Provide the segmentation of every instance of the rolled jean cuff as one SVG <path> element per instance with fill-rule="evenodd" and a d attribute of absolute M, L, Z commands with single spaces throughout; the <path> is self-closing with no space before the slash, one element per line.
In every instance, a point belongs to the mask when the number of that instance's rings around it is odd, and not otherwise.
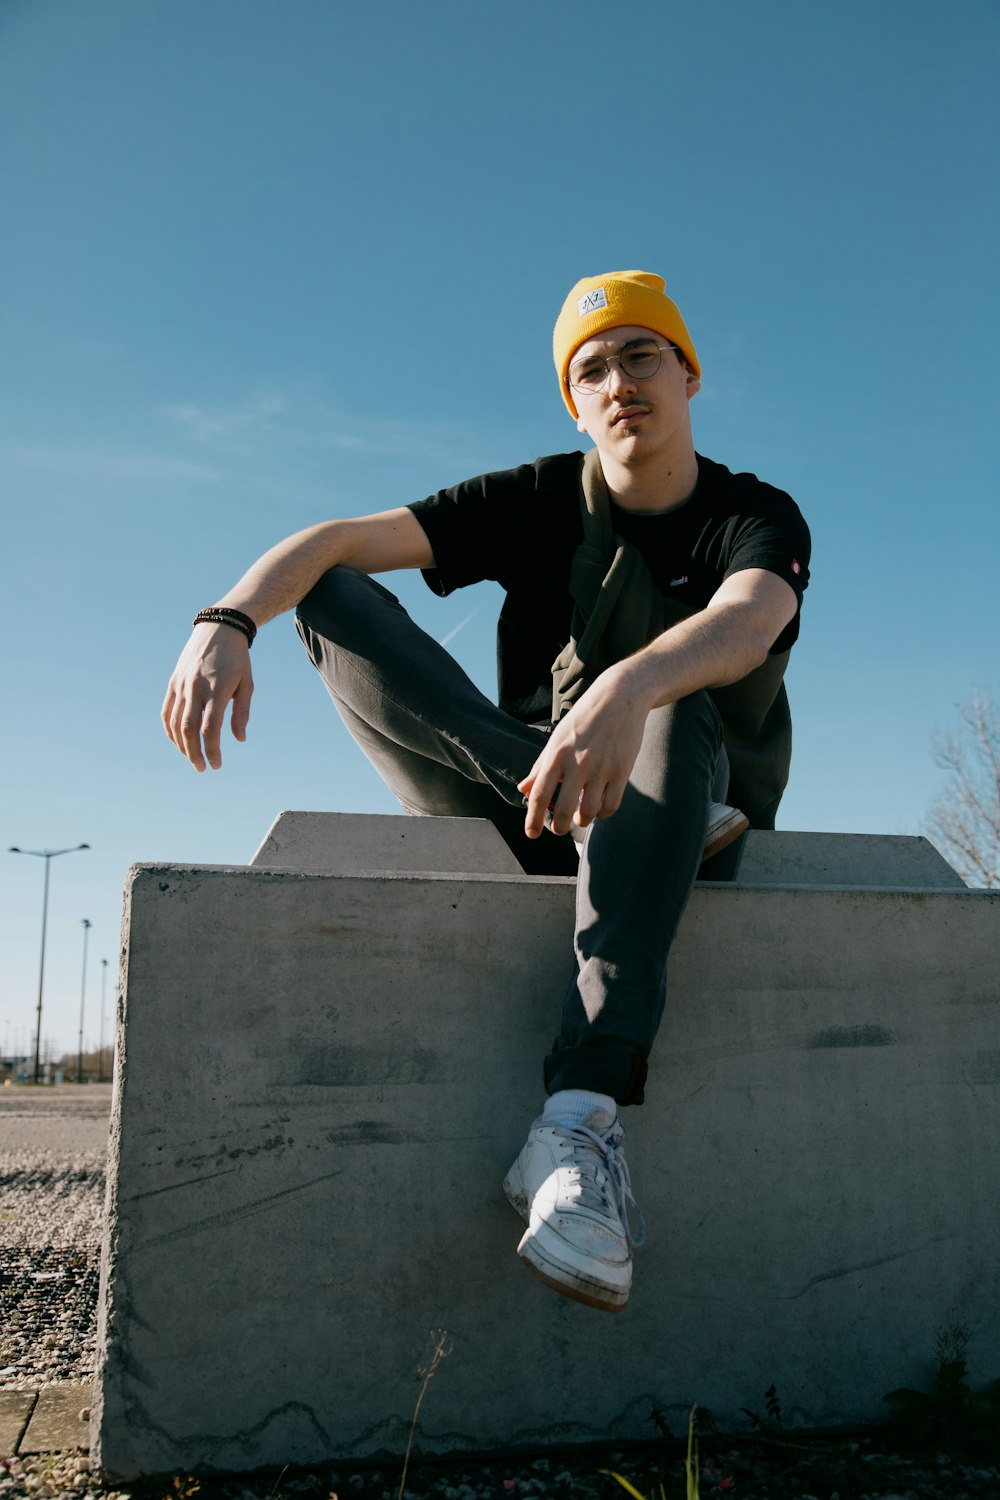
<path fill-rule="evenodd" d="M 583 1044 L 571 1047 L 557 1043 L 545 1060 L 544 1073 L 546 1092 L 550 1094 L 567 1089 L 583 1089 L 612 1095 L 620 1106 L 639 1105 L 644 1102 L 644 1089 L 648 1072 L 648 1060 L 631 1043 L 602 1040 L 592 1045 Z"/>

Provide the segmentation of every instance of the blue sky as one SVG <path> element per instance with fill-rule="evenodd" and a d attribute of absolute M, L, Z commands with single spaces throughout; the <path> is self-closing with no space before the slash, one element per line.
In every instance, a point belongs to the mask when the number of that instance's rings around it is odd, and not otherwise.
<path fill-rule="evenodd" d="M 792 492 L 814 529 L 813 579 L 789 676 L 797 746 L 781 827 L 916 833 L 941 782 L 929 740 L 975 683 L 996 686 L 998 211 L 992 166 L 997 146 L 1000 15 L 988 0 L 845 0 L 833 7 L 788 0 L 547 4 L 387 3 L 361 7 L 321 0 L 6 0 L 0 11 L 0 474 L 7 528 L 3 684 L 3 848 L 93 847 L 53 862 L 45 1028 L 57 1048 L 76 1046 L 84 916 L 92 920 L 86 1034 L 96 1039 L 101 957 L 116 967 L 122 879 L 132 861 L 245 862 L 281 807 L 394 811 L 392 800 L 347 741 L 285 618 L 263 632 L 252 652 L 257 686 L 248 744 L 227 743 L 222 773 L 198 777 L 162 737 L 158 705 L 192 618 L 273 541 L 316 520 L 402 504 L 464 477 L 577 445 L 551 369 L 551 325 L 576 278 L 626 266 L 660 271 L 685 315 L 705 371 L 693 412 L 698 450 Z M 32 1027 L 37 978 L 42 861 L 2 855 L 0 1042 Z M 498 592 L 488 584 L 441 602 L 409 577 L 398 580 L 401 598 L 489 689 Z"/>

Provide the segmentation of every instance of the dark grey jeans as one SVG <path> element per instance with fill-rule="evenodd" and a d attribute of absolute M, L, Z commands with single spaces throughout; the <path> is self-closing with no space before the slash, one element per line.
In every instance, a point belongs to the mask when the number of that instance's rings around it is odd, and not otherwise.
<path fill-rule="evenodd" d="M 719 714 L 708 695 L 700 692 L 649 715 L 638 758 L 618 812 L 590 827 L 578 862 L 572 839 L 547 833 L 533 842 L 523 832 L 524 802 L 516 784 L 530 771 L 547 733 L 510 717 L 484 696 L 447 652 L 412 621 L 393 594 L 366 575 L 341 566 L 325 574 L 297 608 L 297 629 L 349 731 L 407 811 L 421 815 L 477 816 L 492 820 L 527 873 L 578 874 L 575 937 L 576 969 L 564 998 L 561 1030 L 543 1068 L 547 1091 L 581 1087 L 607 1093 L 623 1105 L 642 1103 L 649 1054 L 664 1009 L 668 952 L 700 865 L 709 803 L 724 798 L 729 775 Z"/>

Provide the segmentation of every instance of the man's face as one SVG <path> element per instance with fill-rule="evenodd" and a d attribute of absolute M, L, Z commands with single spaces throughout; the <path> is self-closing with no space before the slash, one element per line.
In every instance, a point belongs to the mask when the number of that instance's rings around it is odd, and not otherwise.
<path fill-rule="evenodd" d="M 620 356 L 639 355 L 637 363 L 668 342 L 664 337 L 644 327 L 627 325 L 610 329 L 584 342 L 575 352 L 570 364 L 570 380 L 588 370 L 588 361 L 606 359 L 611 369 L 602 390 L 591 392 L 574 387 L 572 393 L 579 415 L 577 425 L 580 432 L 589 434 L 600 452 L 627 464 L 668 450 L 673 443 L 690 441 L 688 402 L 700 387 L 700 382 L 671 348 L 661 348 L 659 368 L 647 379 L 625 373 Z"/>

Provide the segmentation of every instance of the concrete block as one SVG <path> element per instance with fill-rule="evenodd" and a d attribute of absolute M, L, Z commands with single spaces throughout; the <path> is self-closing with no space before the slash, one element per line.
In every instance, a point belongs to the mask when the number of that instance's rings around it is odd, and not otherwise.
<path fill-rule="evenodd" d="M 452 1351 L 436 1375 L 420 1415 L 418 1451 L 439 1452 L 648 1437 L 653 1406 L 681 1430 L 692 1401 L 714 1410 L 720 1426 L 740 1428 L 774 1381 L 788 1424 L 821 1425 L 879 1419 L 885 1391 L 932 1378 L 935 1335 L 955 1307 L 973 1330 L 972 1382 L 991 1379 L 1000 1335 L 1000 999 L 1000 894 L 960 890 L 927 894 L 712 886 L 695 890 L 673 953 L 666 1020 L 653 1059 L 647 1107 L 626 1112 L 633 1183 L 649 1228 L 628 1310 L 612 1317 L 562 1299 L 527 1275 L 514 1254 L 521 1230 L 499 1183 L 542 1100 L 541 1061 L 554 1033 L 569 965 L 574 881 L 492 875 L 323 876 L 240 869 L 139 866 L 127 883 L 125 993 L 119 1027 L 93 1431 L 95 1456 L 111 1477 L 199 1467 L 225 1470 L 403 1452 L 431 1329 L 446 1328 Z"/>
<path fill-rule="evenodd" d="M 89 1447 L 91 1386 L 81 1383 L 66 1383 L 44 1388 L 40 1391 L 18 1450 L 19 1454 L 44 1453 Z"/>
<path fill-rule="evenodd" d="M 428 871 L 521 874 L 521 867 L 493 825 L 485 819 L 290 811 L 279 812 L 251 861 L 251 867 L 318 873 L 353 874 L 376 871 Z"/>
<path fill-rule="evenodd" d="M 7 1457 L 16 1453 L 36 1399 L 36 1393 L 24 1391 L 0 1391 L 0 1457 Z"/>
<path fill-rule="evenodd" d="M 927 839 L 921 836 L 837 834 L 833 833 L 753 830 L 748 834 L 737 881 L 741 886 L 770 884 L 905 889 L 966 889 L 962 878 Z"/>
<path fill-rule="evenodd" d="M 305 873 L 355 874 L 387 871 L 521 874 L 520 866 L 492 824 L 481 819 L 291 811 L 279 812 L 251 861 L 251 867 L 301 871 Z M 914 836 L 866 835 L 778 831 L 752 831 L 747 838 L 737 882 L 742 885 L 781 884 L 906 889 L 966 888 L 961 878 L 926 838 Z"/>

